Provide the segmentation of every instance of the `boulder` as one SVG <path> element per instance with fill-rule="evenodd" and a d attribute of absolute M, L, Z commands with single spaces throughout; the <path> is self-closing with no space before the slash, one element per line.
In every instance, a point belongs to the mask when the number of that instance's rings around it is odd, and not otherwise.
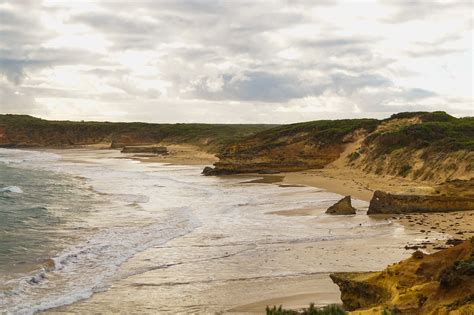
<path fill-rule="evenodd" d="M 205 176 L 214 176 L 218 174 L 215 168 L 207 166 L 207 167 L 204 168 L 201 174 L 203 174 Z"/>
<path fill-rule="evenodd" d="M 349 215 L 356 214 L 356 210 L 351 204 L 351 196 L 346 196 L 340 200 L 336 203 L 327 209 L 326 213 L 328 214 L 339 215 Z"/>
<path fill-rule="evenodd" d="M 412 213 L 435 212 L 463 211 L 470 210 L 474 210 L 474 198 L 461 197 L 443 196 L 419 195 L 400 195 L 392 194 L 381 191 L 375 191 L 371 200 L 367 214 L 397 214 Z"/>

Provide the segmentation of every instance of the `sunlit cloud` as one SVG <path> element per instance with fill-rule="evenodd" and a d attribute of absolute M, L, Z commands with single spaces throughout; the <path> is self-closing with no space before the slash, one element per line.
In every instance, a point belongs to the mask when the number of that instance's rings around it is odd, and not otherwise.
<path fill-rule="evenodd" d="M 474 115 L 472 87 L 472 3 L 444 1 L 436 2 L 392 1 L 341 2 L 307 1 L 149 1 L 131 2 L 95 1 L 52 1 L 4 1 L 0 5 L 0 112 L 32 114 L 46 118 L 170 122 L 260 122 L 281 123 L 324 118 L 385 117 L 395 112 L 410 110 L 445 110 L 455 115 Z"/>

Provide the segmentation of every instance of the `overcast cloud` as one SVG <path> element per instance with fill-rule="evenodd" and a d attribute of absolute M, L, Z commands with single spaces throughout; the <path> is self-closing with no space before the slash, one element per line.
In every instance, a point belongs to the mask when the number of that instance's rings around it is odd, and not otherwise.
<path fill-rule="evenodd" d="M 474 115 L 472 67 L 473 6 L 471 1 L 378 1 L 374 2 L 336 1 L 55 1 L 13 1 L 0 1 L 0 113 L 23 113 L 53 119 L 141 121 L 160 122 L 256 122 L 281 123 L 328 118 L 385 117 L 395 112 L 419 110 L 444 110 L 458 116 Z"/>

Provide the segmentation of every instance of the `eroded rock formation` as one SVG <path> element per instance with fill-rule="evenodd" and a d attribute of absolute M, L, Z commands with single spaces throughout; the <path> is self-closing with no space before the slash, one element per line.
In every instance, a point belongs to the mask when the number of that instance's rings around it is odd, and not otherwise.
<path fill-rule="evenodd" d="M 461 244 L 430 255 L 416 255 L 399 263 L 391 265 L 381 272 L 357 273 L 339 273 L 331 274 L 331 278 L 339 287 L 341 291 L 341 298 L 347 310 L 365 310 L 367 314 L 378 314 L 385 309 L 400 314 L 447 314 L 451 312 L 455 314 L 474 314 L 474 239 L 465 241 Z"/>
<path fill-rule="evenodd" d="M 387 193 L 380 191 L 375 191 L 370 203 L 367 214 L 394 214 L 411 213 L 434 212 L 463 211 L 470 210 L 474 210 L 474 198 L 448 196 L 426 195 L 399 195 Z"/>
<path fill-rule="evenodd" d="M 353 206 L 352 208 L 351 200 L 351 196 L 346 196 L 340 200 L 336 203 L 327 209 L 326 212 L 327 214 L 338 215 L 351 215 L 356 214 L 356 210 Z"/>
<path fill-rule="evenodd" d="M 126 146 L 120 151 L 123 153 L 147 153 L 159 155 L 167 155 L 168 151 L 166 147 L 162 146 Z"/>

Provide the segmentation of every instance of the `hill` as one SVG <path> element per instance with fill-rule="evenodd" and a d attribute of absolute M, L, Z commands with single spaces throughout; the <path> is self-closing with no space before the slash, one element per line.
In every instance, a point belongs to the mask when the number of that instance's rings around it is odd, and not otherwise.
<path fill-rule="evenodd" d="M 473 177 L 474 157 L 474 117 L 457 118 L 442 112 L 414 112 L 396 114 L 385 120 L 365 119 L 341 120 L 325 120 L 286 125 L 268 129 L 229 144 L 223 148 L 218 156 L 220 159 L 210 173 L 221 174 L 287 171 L 293 171 L 327 167 L 329 165 L 363 170 L 364 172 L 380 175 L 390 175 L 439 183 L 455 180 L 469 180 Z"/>
<path fill-rule="evenodd" d="M 232 141 L 236 140 L 275 126 L 276 125 L 222 124 L 154 124 L 134 122 L 130 123 L 98 122 L 50 121 L 24 115 L 0 115 L 0 146 L 7 147 L 65 147 L 87 145 L 102 143 L 110 143 L 111 147 L 117 148 L 126 145 L 141 145 L 162 143 L 173 144 L 180 143 L 198 145 L 204 150 L 211 152 L 215 152 Z"/>

